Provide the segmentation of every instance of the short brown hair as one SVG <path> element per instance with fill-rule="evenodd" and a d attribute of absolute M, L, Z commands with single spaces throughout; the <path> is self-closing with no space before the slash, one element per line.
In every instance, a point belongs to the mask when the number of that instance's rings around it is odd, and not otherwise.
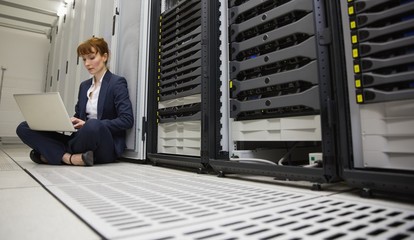
<path fill-rule="evenodd" d="M 77 53 L 79 57 L 82 55 L 90 54 L 91 53 L 95 53 L 95 51 L 99 52 L 101 54 L 99 55 L 104 55 L 106 52 L 108 55 L 108 59 L 109 57 L 109 50 L 107 42 L 102 38 L 92 37 L 79 45 L 77 49 Z"/>

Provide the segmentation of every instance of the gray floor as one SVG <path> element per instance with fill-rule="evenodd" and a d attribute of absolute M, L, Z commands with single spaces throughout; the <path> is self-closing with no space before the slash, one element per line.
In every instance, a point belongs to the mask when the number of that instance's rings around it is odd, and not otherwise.
<path fill-rule="evenodd" d="M 28 157 L 29 149 L 19 144 L 0 145 L 0 239 L 197 239 L 375 239 L 414 239 L 414 205 L 409 202 L 393 201 L 382 199 L 364 199 L 359 197 L 354 190 L 342 184 L 324 185 L 322 191 L 317 192 L 309 190 L 312 184 L 304 182 L 276 182 L 272 178 L 234 175 L 224 178 L 219 178 L 213 175 L 202 174 L 140 164 L 120 163 L 90 167 L 52 166 L 34 164 Z"/>

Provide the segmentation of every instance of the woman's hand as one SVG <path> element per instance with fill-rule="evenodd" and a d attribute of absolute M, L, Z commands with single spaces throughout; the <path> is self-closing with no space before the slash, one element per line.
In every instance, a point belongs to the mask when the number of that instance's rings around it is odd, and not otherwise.
<path fill-rule="evenodd" d="M 71 117 L 71 120 L 73 125 L 75 129 L 79 129 L 82 128 L 85 123 L 86 122 L 82 120 L 75 117 Z"/>

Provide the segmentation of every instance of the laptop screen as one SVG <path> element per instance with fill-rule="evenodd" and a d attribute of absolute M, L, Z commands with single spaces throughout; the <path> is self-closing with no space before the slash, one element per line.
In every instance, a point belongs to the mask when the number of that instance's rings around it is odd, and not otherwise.
<path fill-rule="evenodd" d="M 20 94 L 14 94 L 14 97 L 21 111 L 24 118 L 27 122 L 29 126 L 32 130 L 47 131 L 70 132 L 76 131 L 71 121 L 64 104 L 60 96 L 59 92 L 50 92 L 46 93 Z"/>

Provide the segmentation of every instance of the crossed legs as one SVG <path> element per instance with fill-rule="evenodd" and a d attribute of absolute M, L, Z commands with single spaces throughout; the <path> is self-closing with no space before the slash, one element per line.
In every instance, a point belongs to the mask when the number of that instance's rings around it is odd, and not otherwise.
<path fill-rule="evenodd" d="M 89 119 L 85 124 L 78 132 L 74 133 L 70 136 L 54 132 L 44 132 L 31 130 L 26 122 L 23 122 L 17 127 L 16 132 L 22 141 L 42 156 L 42 158 L 46 160 L 48 164 L 52 164 L 57 165 L 62 163 L 76 165 L 89 165 L 96 163 L 105 163 L 114 162 L 116 157 L 113 140 L 111 133 L 99 120 L 93 119 Z"/>

